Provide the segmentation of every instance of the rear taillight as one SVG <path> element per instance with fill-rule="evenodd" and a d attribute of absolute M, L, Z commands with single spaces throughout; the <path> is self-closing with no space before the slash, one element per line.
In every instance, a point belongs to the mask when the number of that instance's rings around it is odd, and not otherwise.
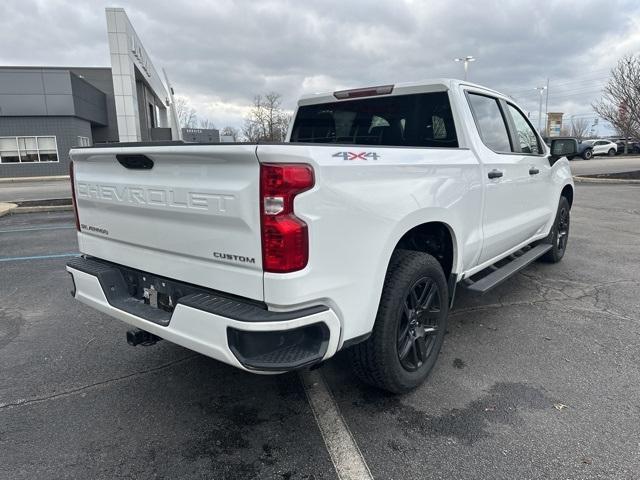
<path fill-rule="evenodd" d="M 75 218 L 75 223 L 77 231 L 80 231 L 80 225 L 76 198 L 76 194 L 74 174 L 74 165 L 73 161 L 70 161 L 69 166 L 69 171 L 71 186 L 71 192 Z"/>
<path fill-rule="evenodd" d="M 295 216 L 293 207 L 295 195 L 314 187 L 314 173 L 311 166 L 303 164 L 262 164 L 260 172 L 260 182 L 261 193 L 260 197 L 263 268 L 265 272 L 284 273 L 300 270 L 306 266 L 308 259 L 309 243 L 307 226 L 305 222 Z"/>

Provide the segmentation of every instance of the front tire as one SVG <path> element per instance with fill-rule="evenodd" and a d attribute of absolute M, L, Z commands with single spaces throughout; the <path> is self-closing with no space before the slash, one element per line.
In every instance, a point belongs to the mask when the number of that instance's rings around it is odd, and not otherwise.
<path fill-rule="evenodd" d="M 552 244 L 552 248 L 541 257 L 541 260 L 550 263 L 557 263 L 562 259 L 565 253 L 568 241 L 570 222 L 570 206 L 566 197 L 562 196 L 560 199 L 556 217 L 550 233 L 545 242 Z"/>
<path fill-rule="evenodd" d="M 612 148 L 608 152 L 608 156 L 612 157 L 616 155 L 616 150 Z"/>
<path fill-rule="evenodd" d="M 582 156 L 584 160 L 590 160 L 593 156 L 593 151 L 589 149 L 583 152 Z"/>
<path fill-rule="evenodd" d="M 447 280 L 441 266 L 435 258 L 425 253 L 405 250 L 396 250 L 392 257 L 385 281 L 377 315 L 371 336 L 365 341 L 351 348 L 350 355 L 356 374 L 366 383 L 394 393 L 406 393 L 424 382 L 433 368 L 442 345 L 446 331 L 449 305 Z"/>

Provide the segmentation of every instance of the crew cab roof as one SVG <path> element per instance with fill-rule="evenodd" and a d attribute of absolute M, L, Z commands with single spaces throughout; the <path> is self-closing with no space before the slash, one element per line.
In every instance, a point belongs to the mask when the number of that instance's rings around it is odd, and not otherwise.
<path fill-rule="evenodd" d="M 437 92 L 447 91 L 455 87 L 462 85 L 475 88 L 480 89 L 497 96 L 504 97 L 504 95 L 496 91 L 480 85 L 458 79 L 448 78 L 437 78 L 414 82 L 409 82 L 393 84 L 393 89 L 391 93 L 385 95 L 393 96 L 394 95 L 403 95 L 420 93 Z M 318 104 L 340 101 L 334 94 L 336 92 L 322 92 L 302 95 L 298 102 L 299 106 Z M 346 98 L 341 101 L 351 100 Z M 356 89 L 361 87 L 353 87 Z"/>

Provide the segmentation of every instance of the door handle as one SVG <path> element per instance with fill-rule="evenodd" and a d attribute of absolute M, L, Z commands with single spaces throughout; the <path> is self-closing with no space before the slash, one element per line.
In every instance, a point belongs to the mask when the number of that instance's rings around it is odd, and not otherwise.
<path fill-rule="evenodd" d="M 531 167 L 529 170 L 529 174 L 532 175 L 540 174 L 539 173 L 539 169 L 534 167 Z"/>
<path fill-rule="evenodd" d="M 499 178 L 503 176 L 503 172 L 499 170 L 495 169 L 488 172 L 488 178 L 491 179 Z"/>
<path fill-rule="evenodd" d="M 138 154 L 117 154 L 116 157 L 117 161 L 123 166 L 128 169 L 148 170 L 153 168 L 154 164 L 153 160 L 144 155 Z"/>

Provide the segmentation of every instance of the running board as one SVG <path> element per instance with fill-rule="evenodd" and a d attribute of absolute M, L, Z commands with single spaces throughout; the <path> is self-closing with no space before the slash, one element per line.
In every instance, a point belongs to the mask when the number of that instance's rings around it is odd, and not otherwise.
<path fill-rule="evenodd" d="M 552 245 L 547 243 L 543 243 L 532 248 L 520 256 L 517 257 L 508 263 L 501 267 L 496 269 L 484 277 L 474 282 L 469 280 L 466 285 L 466 289 L 476 293 L 483 294 L 500 284 L 507 279 L 530 264 L 538 258 L 543 255 L 551 249 Z"/>

